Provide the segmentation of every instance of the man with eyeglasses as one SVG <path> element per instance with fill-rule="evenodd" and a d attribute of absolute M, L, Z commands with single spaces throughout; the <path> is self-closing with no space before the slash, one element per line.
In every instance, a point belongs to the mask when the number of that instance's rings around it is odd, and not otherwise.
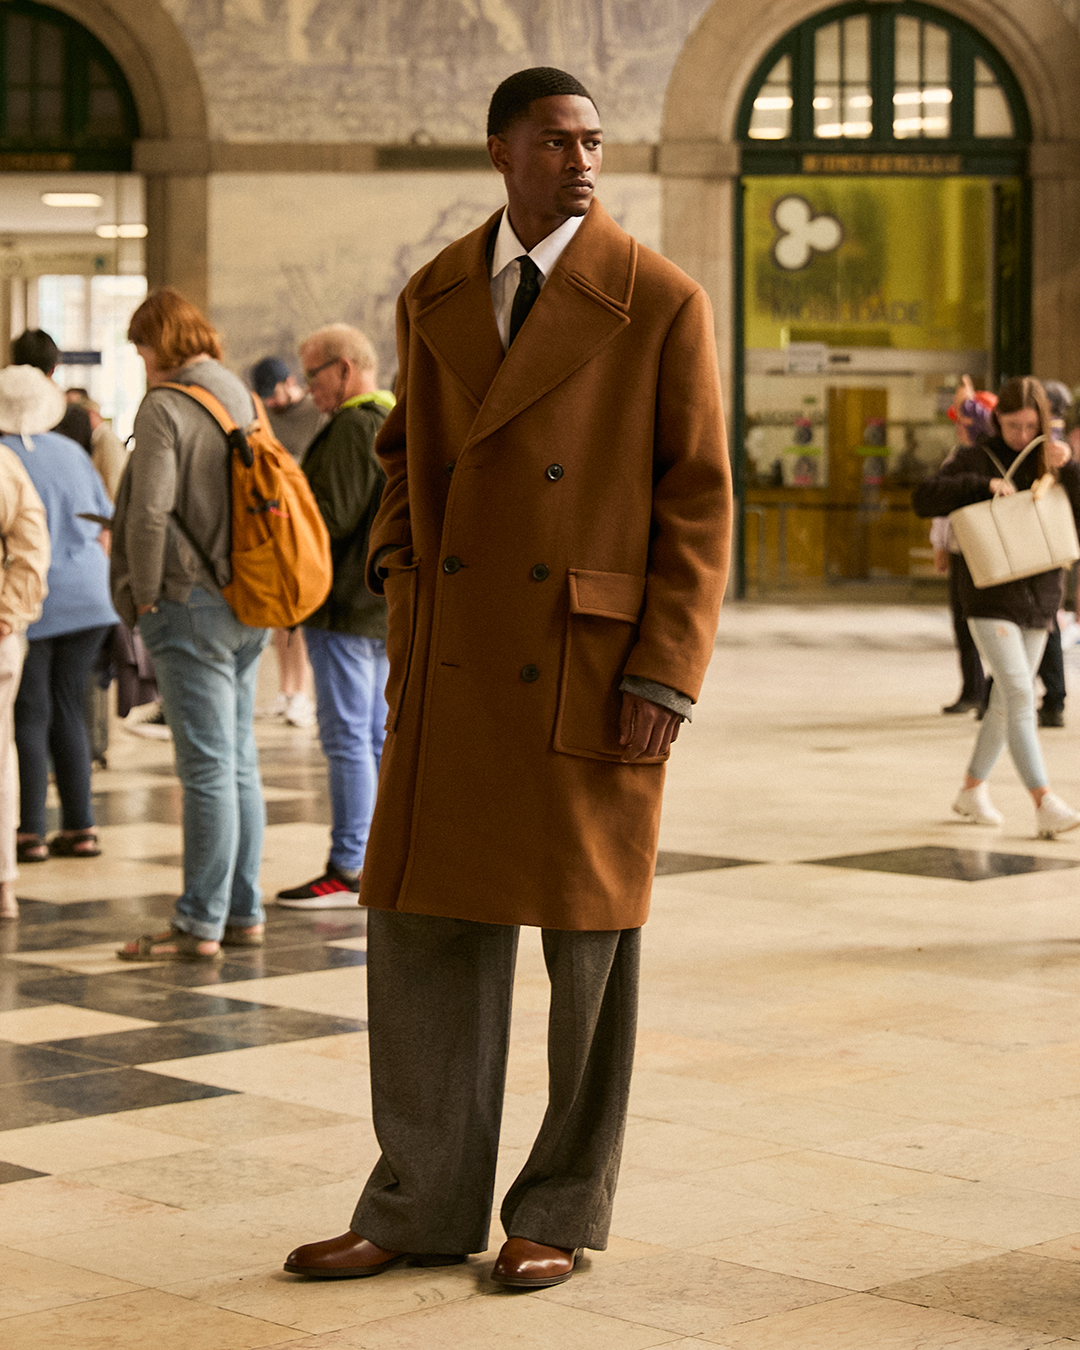
<path fill-rule="evenodd" d="M 330 534 L 333 563 L 332 592 L 321 608 L 304 620 L 304 636 L 313 673 L 320 740 L 327 759 L 332 818 L 330 855 L 324 871 L 314 879 L 278 893 L 278 904 L 288 909 L 315 910 L 355 907 L 372 814 L 386 719 L 384 692 L 387 670 L 385 601 L 368 590 L 364 579 L 370 529 L 386 479 L 373 451 L 375 439 L 394 397 L 378 389 L 376 354 L 365 334 L 344 324 L 332 324 L 313 333 L 299 348 L 305 376 L 316 408 L 331 419 L 314 438 L 301 462 Z"/>

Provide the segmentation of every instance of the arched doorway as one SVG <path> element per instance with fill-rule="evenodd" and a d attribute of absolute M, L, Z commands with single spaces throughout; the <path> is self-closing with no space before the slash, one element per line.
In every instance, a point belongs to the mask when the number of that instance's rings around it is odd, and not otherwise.
<path fill-rule="evenodd" d="M 89 353 L 81 362 L 73 355 L 57 373 L 63 385 L 88 387 L 122 429 L 129 424 L 141 389 L 141 375 L 123 339 L 127 316 L 149 284 L 176 283 L 198 303 L 206 305 L 208 144 L 204 98 L 191 56 L 171 19 L 157 0 L 132 5 L 120 0 L 6 0 L 0 7 L 0 362 L 6 360 L 10 336 L 26 326 L 47 328 L 67 353 Z"/>
<path fill-rule="evenodd" d="M 743 392 L 735 318 L 742 285 L 740 205 L 744 157 L 761 147 L 739 143 L 739 110 L 771 52 L 808 19 L 825 19 L 825 9 L 811 0 L 776 0 L 764 9 L 754 0 L 719 0 L 704 15 L 682 50 L 668 87 L 659 160 L 662 183 L 664 252 L 702 282 L 712 298 L 717 319 L 717 341 L 729 409 L 736 409 Z M 1073 95 L 1074 73 L 1080 58 L 1080 34 L 1053 0 L 1026 0 L 1021 8 L 1002 0 L 941 0 L 933 14 L 966 23 L 993 53 L 1002 54 L 1028 113 L 1031 139 L 1027 154 L 1031 272 L 1030 305 L 1020 298 L 1020 320 L 1032 336 L 1031 366 L 1074 383 L 1080 379 L 1080 331 L 1072 317 L 1080 308 L 1080 178 L 1080 104 Z M 852 6 L 888 14 L 904 9 L 903 5 Z M 859 154 L 858 137 L 840 136 L 847 150 Z M 743 462 L 741 446 L 735 445 L 737 470 Z M 749 553 L 741 540 L 738 555 L 741 561 Z M 738 484 L 744 502 L 746 485 Z"/>
<path fill-rule="evenodd" d="M 853 589 L 882 598 L 908 598 L 935 577 L 924 525 L 910 513 L 911 488 L 938 465 L 954 441 L 945 413 L 961 375 L 992 389 L 1003 376 L 1031 370 L 1027 152 L 1031 129 L 1027 107 L 1005 60 L 967 24 L 920 2 L 882 5 L 855 2 L 824 11 L 790 31 L 768 53 L 748 85 L 737 123 L 743 164 L 737 244 L 743 282 L 736 294 L 736 436 L 744 493 L 744 575 L 747 594 Z"/>

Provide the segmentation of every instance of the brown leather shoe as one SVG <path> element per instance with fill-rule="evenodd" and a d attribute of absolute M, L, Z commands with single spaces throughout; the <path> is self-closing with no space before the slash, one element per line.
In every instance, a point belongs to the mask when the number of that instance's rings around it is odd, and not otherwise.
<path fill-rule="evenodd" d="M 539 1289 L 558 1285 L 570 1279 L 581 1256 L 581 1249 L 567 1249 L 539 1244 L 520 1237 L 512 1237 L 504 1243 L 492 1272 L 492 1279 L 505 1287 L 519 1289 Z"/>
<path fill-rule="evenodd" d="M 286 1271 L 314 1278 L 335 1279 L 361 1278 L 374 1276 L 400 1263 L 427 1267 L 446 1266 L 463 1263 L 468 1258 L 459 1254 L 416 1254 L 384 1250 L 351 1231 L 334 1238 L 301 1246 L 289 1254 L 283 1267 Z"/>

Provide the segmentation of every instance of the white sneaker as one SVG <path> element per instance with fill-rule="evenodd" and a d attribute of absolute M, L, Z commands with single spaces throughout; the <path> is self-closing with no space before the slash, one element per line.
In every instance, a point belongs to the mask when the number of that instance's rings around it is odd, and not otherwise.
<path fill-rule="evenodd" d="M 316 711 L 314 702 L 307 694 L 300 692 L 289 697 L 284 714 L 285 722 L 292 726 L 299 728 L 310 728 L 316 724 Z"/>
<path fill-rule="evenodd" d="M 1054 794 L 1047 791 L 1036 811 L 1036 821 L 1038 838 L 1052 839 L 1058 834 L 1080 826 L 1080 812 L 1075 811 Z"/>
<path fill-rule="evenodd" d="M 962 788 L 953 803 L 952 808 L 954 812 L 975 824 L 993 826 L 1000 826 L 1004 819 L 1001 813 L 992 805 L 986 783 L 982 782 L 972 789 Z"/>
<path fill-rule="evenodd" d="M 282 720 L 286 717 L 290 696 L 280 692 L 270 704 L 263 705 L 255 710 L 255 720 Z"/>

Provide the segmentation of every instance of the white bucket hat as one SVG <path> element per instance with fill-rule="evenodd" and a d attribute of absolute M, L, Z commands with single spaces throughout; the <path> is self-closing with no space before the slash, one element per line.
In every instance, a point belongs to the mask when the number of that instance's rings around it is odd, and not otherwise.
<path fill-rule="evenodd" d="M 0 371 L 0 433 L 20 434 L 27 449 L 33 450 L 30 436 L 51 430 L 63 419 L 67 406 L 65 396 L 58 386 L 41 371 L 33 366 L 9 366 Z"/>

